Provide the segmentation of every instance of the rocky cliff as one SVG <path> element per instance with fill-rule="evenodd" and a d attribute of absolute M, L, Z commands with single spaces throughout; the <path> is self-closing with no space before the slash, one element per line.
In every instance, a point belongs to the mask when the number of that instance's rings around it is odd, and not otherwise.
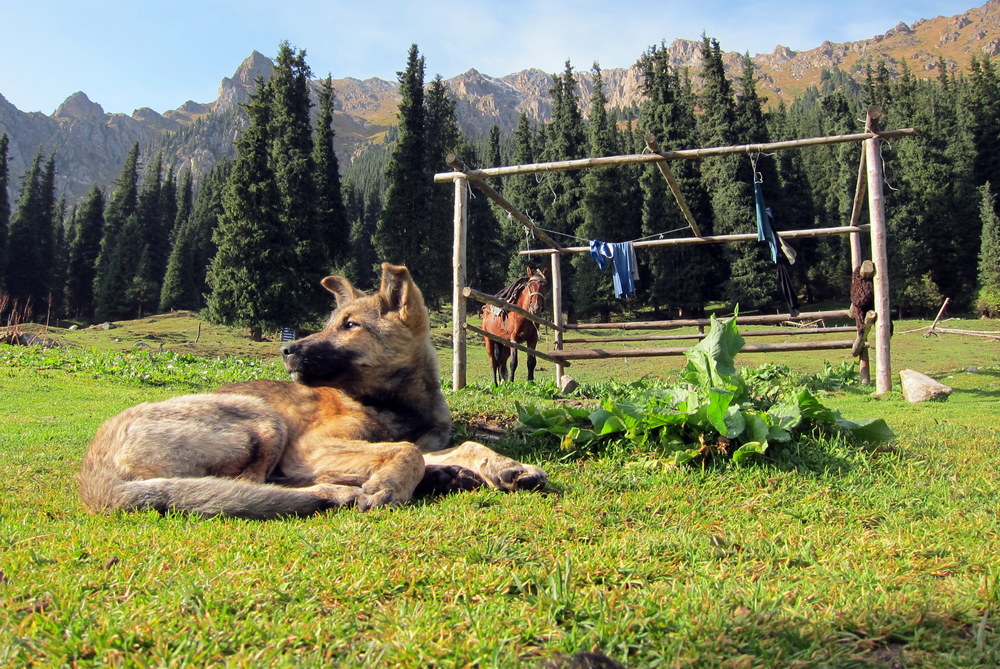
<path fill-rule="evenodd" d="M 83 195 L 93 183 L 111 185 L 131 144 L 138 141 L 144 154 L 161 149 L 176 169 L 192 168 L 197 175 L 232 152 L 232 143 L 246 123 L 240 104 L 246 101 L 259 79 L 268 77 L 273 62 L 255 50 L 230 76 L 222 79 L 216 100 L 204 104 L 190 101 L 161 115 L 149 108 L 137 109 L 132 115 L 108 114 L 82 92 L 72 94 L 52 115 L 21 112 L 0 95 L 0 132 L 10 136 L 10 171 L 12 192 L 37 151 L 56 154 L 59 191 L 71 201 Z M 956 16 L 924 19 L 908 26 L 902 23 L 868 40 L 838 44 L 827 42 L 802 53 L 778 45 L 773 52 L 752 57 L 760 77 L 759 93 L 773 103 L 780 99 L 790 100 L 818 82 L 823 69 L 839 68 L 861 81 L 865 65 L 884 59 L 895 70 L 905 61 L 917 76 L 935 76 L 940 60 L 952 71 L 967 69 L 971 54 L 1000 54 L 1000 0 L 993 0 Z M 454 95 L 460 127 L 475 136 L 498 124 L 504 131 L 515 127 L 521 112 L 537 120 L 549 119 L 551 74 L 533 68 L 497 78 L 472 69 L 445 82 Z M 335 124 L 338 154 L 343 164 L 372 143 L 381 142 L 395 121 L 399 95 L 397 83 L 382 80 L 345 78 L 333 81 L 336 94 Z M 604 89 L 611 106 L 625 108 L 641 103 L 641 76 L 637 65 L 603 70 Z M 665 47 L 674 66 L 690 68 L 696 86 L 700 60 L 700 41 L 678 39 Z M 586 109 L 593 86 L 590 72 L 578 73 L 580 99 Z M 724 57 L 731 77 L 739 73 L 740 54 L 729 52 Z M 648 45 L 636 45 L 637 59 Z"/>

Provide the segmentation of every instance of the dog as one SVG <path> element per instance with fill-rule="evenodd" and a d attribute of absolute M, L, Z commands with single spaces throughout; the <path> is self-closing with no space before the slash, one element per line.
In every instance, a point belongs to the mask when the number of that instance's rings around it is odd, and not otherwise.
<path fill-rule="evenodd" d="M 416 492 L 444 492 L 486 485 L 504 491 L 545 488 L 548 476 L 542 469 L 510 459 L 471 440 L 449 449 L 452 421 L 441 387 L 436 354 L 431 341 L 428 311 L 420 291 L 405 267 L 383 263 L 380 289 L 370 296 L 358 290 L 344 277 L 328 276 L 320 284 L 336 298 L 336 307 L 323 330 L 281 347 L 284 366 L 293 381 L 260 380 L 229 385 L 210 393 L 182 396 L 129 408 L 104 422 L 84 456 L 79 476 L 79 492 L 84 506 L 92 512 L 155 510 L 205 516 L 226 516 L 259 519 L 310 515 L 330 508 L 353 507 L 362 510 L 408 502 Z"/>

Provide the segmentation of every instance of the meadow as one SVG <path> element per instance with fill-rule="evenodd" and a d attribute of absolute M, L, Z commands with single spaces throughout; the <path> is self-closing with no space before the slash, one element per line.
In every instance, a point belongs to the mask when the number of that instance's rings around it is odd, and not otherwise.
<path fill-rule="evenodd" d="M 892 343 L 894 373 L 907 367 L 929 374 L 956 389 L 946 401 L 911 405 L 897 390 L 879 398 L 855 382 L 847 351 L 737 356 L 737 366 L 755 370 L 766 364 L 775 384 L 807 384 L 822 403 L 849 418 L 883 418 L 896 437 L 887 444 L 864 445 L 835 434 L 811 434 L 742 464 L 717 459 L 679 466 L 655 448 L 619 440 L 586 449 L 565 448 L 551 435 L 529 436 L 517 426 L 518 407 L 592 407 L 610 394 L 629 395 L 631 385 L 676 382 L 683 358 L 630 359 L 577 363 L 568 369 L 582 386 L 569 397 L 558 397 L 548 363 L 539 363 L 538 384 L 516 383 L 494 390 L 482 346 L 470 339 L 470 387 L 447 394 L 456 422 L 456 439 L 474 437 L 549 471 L 553 485 L 546 492 L 506 494 L 479 490 L 361 514 L 347 509 L 310 518 L 263 522 L 150 514 L 90 516 L 77 500 L 75 473 L 92 434 L 104 419 L 132 404 L 251 378 L 283 378 L 273 342 L 254 343 L 181 313 L 128 322 L 113 330 L 52 330 L 58 348 L 0 347 L 0 663 L 6 666 L 572 666 L 577 652 L 595 652 L 629 667 L 991 667 L 1000 665 L 1000 524 L 1000 341 L 957 335 L 923 337 L 921 321 L 898 322 Z M 451 353 L 443 316 L 434 331 L 447 387 Z M 999 321 L 956 320 L 948 326 L 998 331 Z"/>

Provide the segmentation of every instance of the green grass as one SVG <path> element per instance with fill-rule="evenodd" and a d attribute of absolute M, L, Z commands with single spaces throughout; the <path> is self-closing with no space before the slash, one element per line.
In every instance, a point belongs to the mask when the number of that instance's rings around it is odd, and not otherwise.
<path fill-rule="evenodd" d="M 849 417 L 884 417 L 899 437 L 885 449 L 860 449 L 836 439 L 804 443 L 761 464 L 674 468 L 626 444 L 589 457 L 568 457 L 554 443 L 524 439 L 511 432 L 514 402 L 555 402 L 547 363 L 539 385 L 492 390 L 481 345 L 470 345 L 470 389 L 448 395 L 462 434 L 493 427 L 500 449 L 547 468 L 555 485 L 547 494 L 479 491 L 363 514 L 342 511 L 312 518 L 265 522 L 140 514 L 94 517 L 84 512 L 76 496 L 75 472 L 90 438 L 103 419 L 132 404 L 254 376 L 281 377 L 279 366 L 248 361 L 277 347 L 273 342 L 246 346 L 236 334 L 218 330 L 198 356 L 233 355 L 218 362 L 184 354 L 198 323 L 188 315 L 133 323 L 109 332 L 56 333 L 72 347 L 47 353 L 0 346 L 0 464 L 0 664 L 11 666 L 198 666 L 212 663 L 231 666 L 531 666 L 595 649 L 629 666 L 828 666 L 987 667 L 1000 665 L 1000 537 L 996 517 L 1000 488 L 1000 343 L 951 335 L 897 334 L 893 339 L 894 369 L 916 368 L 956 388 L 949 400 L 910 406 L 896 390 L 880 400 L 855 385 L 822 399 Z M 673 378 L 683 358 L 578 363 L 569 370 L 585 387 L 573 402 L 600 395 L 610 379 Z M 802 373 L 820 373 L 824 359 L 837 366 L 847 355 L 830 351 L 775 358 L 741 356 L 744 367 L 779 361 Z M 997 321 L 965 321 L 959 326 L 999 330 Z M 897 333 L 929 323 L 897 323 Z M 449 351 L 441 351 L 447 377 Z"/>

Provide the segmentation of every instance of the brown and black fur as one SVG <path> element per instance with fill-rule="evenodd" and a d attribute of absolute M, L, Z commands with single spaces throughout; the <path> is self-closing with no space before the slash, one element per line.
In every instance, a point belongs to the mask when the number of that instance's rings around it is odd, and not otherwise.
<path fill-rule="evenodd" d="M 327 277 L 321 284 L 336 297 L 338 306 L 322 331 L 282 347 L 283 362 L 293 381 L 254 381 L 226 386 L 213 393 L 185 396 L 131 407 L 102 424 L 84 458 L 79 478 L 81 500 L 90 511 L 151 510 L 257 518 L 312 514 L 331 507 L 356 506 L 361 510 L 408 501 L 414 494 L 487 485 L 504 490 L 544 487 L 547 479 L 544 470 L 518 463 L 472 441 L 449 449 L 451 417 L 441 390 L 436 355 L 430 340 L 428 314 L 421 294 L 406 268 L 385 263 L 379 292 L 366 296 L 342 277 Z"/>
<path fill-rule="evenodd" d="M 876 270 L 871 260 L 866 260 L 852 270 L 850 292 L 851 310 L 856 321 L 856 338 L 852 350 L 852 355 L 857 357 L 865 347 L 868 331 L 875 319 L 875 312 L 874 285 L 873 278 Z"/>

